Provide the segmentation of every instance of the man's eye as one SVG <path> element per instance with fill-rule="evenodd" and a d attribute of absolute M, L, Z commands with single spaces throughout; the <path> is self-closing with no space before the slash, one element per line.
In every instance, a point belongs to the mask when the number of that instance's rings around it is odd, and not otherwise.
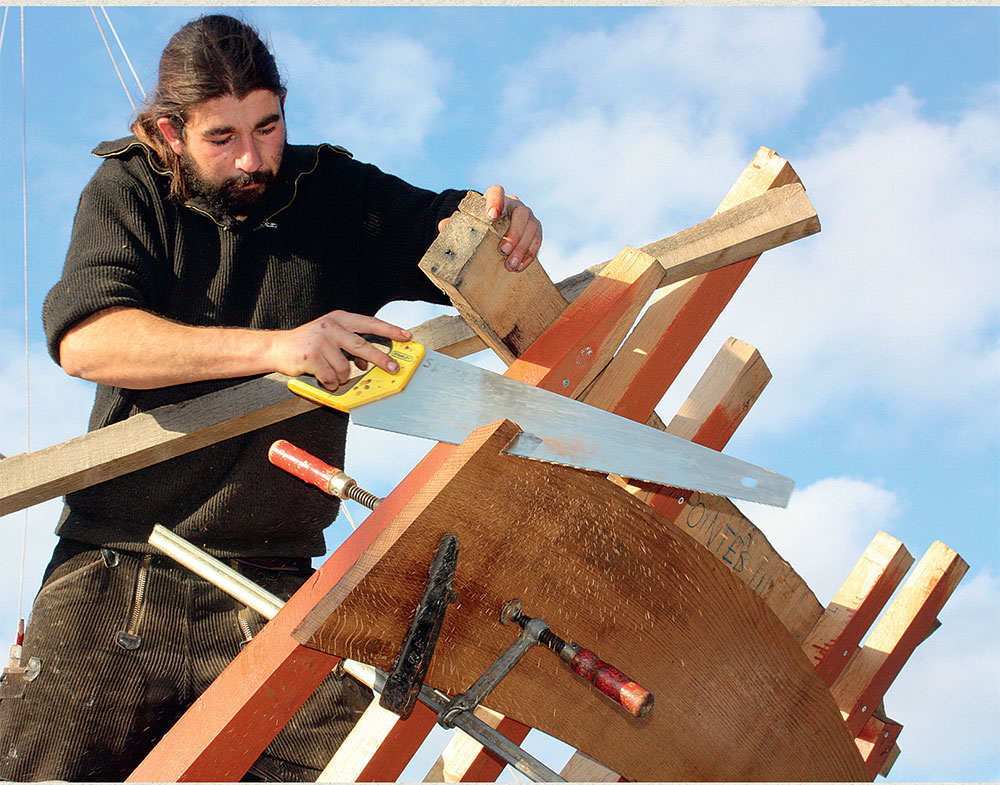
<path fill-rule="evenodd" d="M 268 135 L 272 133 L 276 130 L 277 126 L 273 125 L 258 130 L 258 133 L 262 135 Z"/>
<path fill-rule="evenodd" d="M 229 136 L 219 139 L 210 139 L 209 143 L 215 146 L 220 147 L 224 146 L 230 142 L 232 138 L 231 136 Z"/>

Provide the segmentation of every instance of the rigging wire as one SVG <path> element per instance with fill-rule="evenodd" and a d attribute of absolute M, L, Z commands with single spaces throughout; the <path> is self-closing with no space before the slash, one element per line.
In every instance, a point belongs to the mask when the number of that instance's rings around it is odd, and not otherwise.
<path fill-rule="evenodd" d="M 101 36 L 120 82 L 125 92 L 134 113 L 137 113 L 136 105 L 126 84 L 116 59 L 108 42 L 104 32 L 93 6 L 90 6 L 90 9 Z"/>
<path fill-rule="evenodd" d="M 101 5 L 101 9 L 109 27 L 111 30 L 123 56 L 135 80 L 139 90 L 145 100 L 146 93 L 138 76 L 117 33 L 116 29 L 110 19 L 105 7 Z"/>
<path fill-rule="evenodd" d="M 29 324 L 28 311 L 28 246 L 27 223 L 27 193 L 26 110 L 25 43 L 24 6 L 20 10 L 20 27 L 21 103 L 22 198 L 23 274 L 24 345 L 25 351 L 25 407 L 26 451 L 31 451 L 30 371 Z M 25 567 L 28 531 L 28 513 L 26 508 L 23 512 L 23 523 L 20 572 L 18 592 L 17 619 L 22 619 Z"/>

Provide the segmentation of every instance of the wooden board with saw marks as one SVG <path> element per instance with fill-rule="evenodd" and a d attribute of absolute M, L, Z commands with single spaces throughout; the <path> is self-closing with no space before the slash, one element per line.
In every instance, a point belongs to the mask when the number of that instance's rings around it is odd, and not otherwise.
<path fill-rule="evenodd" d="M 499 609 L 511 598 L 521 598 L 526 615 L 542 617 L 557 634 L 591 649 L 655 692 L 656 706 L 645 719 L 632 718 L 571 673 L 554 654 L 536 645 L 485 701 L 487 706 L 561 739 L 633 780 L 864 780 L 867 772 L 832 698 L 796 642 L 765 604 L 706 550 L 603 477 L 563 467 L 500 454 L 519 430 L 505 421 L 475 432 L 413 497 L 346 574 L 306 617 L 293 635 L 305 645 L 390 669 L 424 587 L 430 560 L 442 532 L 456 532 L 461 542 L 455 581 L 458 600 L 448 610 L 426 682 L 454 694 L 468 687 L 516 637 L 517 629 L 498 623 Z"/>

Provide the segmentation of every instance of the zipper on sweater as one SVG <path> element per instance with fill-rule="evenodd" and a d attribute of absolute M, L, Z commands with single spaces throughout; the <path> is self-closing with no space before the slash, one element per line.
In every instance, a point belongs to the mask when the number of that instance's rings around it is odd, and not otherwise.
<path fill-rule="evenodd" d="M 139 649 L 141 645 L 141 637 L 138 633 L 139 625 L 143 616 L 145 594 L 147 585 L 149 571 L 152 560 L 152 554 L 146 554 L 142 557 L 136 577 L 131 610 L 128 621 L 127 629 L 119 631 L 116 635 L 116 643 L 123 648 L 130 651 Z"/>

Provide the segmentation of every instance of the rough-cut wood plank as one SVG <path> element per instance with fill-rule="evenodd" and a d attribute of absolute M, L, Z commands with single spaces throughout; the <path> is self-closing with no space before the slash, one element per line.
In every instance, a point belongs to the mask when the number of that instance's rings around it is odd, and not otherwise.
<path fill-rule="evenodd" d="M 706 446 L 725 446 L 771 379 L 771 373 L 756 347 L 730 336 L 716 355 L 666 428 L 667 432 Z"/>
<path fill-rule="evenodd" d="M 562 636 L 588 646 L 653 689 L 658 705 L 645 719 L 635 719 L 595 693 L 589 684 L 572 676 L 552 653 L 535 646 L 486 701 L 491 708 L 562 739 L 632 779 L 863 779 L 863 763 L 827 691 L 791 636 L 751 591 L 697 544 L 656 518 L 647 507 L 606 481 L 565 467 L 521 461 L 500 452 L 519 431 L 510 422 L 477 431 L 423 488 L 295 632 L 300 641 L 389 668 L 424 586 L 417 565 L 426 564 L 443 531 L 456 532 L 462 546 L 454 583 L 459 598 L 447 613 L 426 682 L 451 693 L 466 688 L 517 635 L 496 621 L 499 608 L 512 597 L 521 597 L 527 613 L 542 617 Z"/>
<path fill-rule="evenodd" d="M 598 762 L 580 752 L 576 752 L 560 771 L 560 775 L 569 782 L 620 782 L 620 775 Z"/>
<path fill-rule="evenodd" d="M 651 254 L 659 260 L 665 271 L 662 285 L 673 283 L 735 263 L 820 231 L 819 219 L 801 184 L 795 183 L 776 188 L 739 203 L 699 224 L 654 244 Z"/>
<path fill-rule="evenodd" d="M 830 687 L 846 666 L 864 635 L 884 607 L 912 564 L 914 560 L 902 543 L 884 532 L 878 532 L 804 642 L 803 647 L 823 681 Z"/>
<path fill-rule="evenodd" d="M 926 636 L 941 609 L 967 570 L 969 565 L 956 553 L 939 541 L 931 545 L 868 638 L 864 646 L 834 683 L 831 691 L 841 709 L 846 715 L 846 723 L 852 734 L 857 735 L 872 715 L 890 685 L 916 647 Z"/>
<path fill-rule="evenodd" d="M 535 386 L 556 391 L 571 397 L 585 388 L 608 363 L 662 277 L 663 270 L 657 260 L 641 251 L 628 246 L 604 268 L 594 281 L 508 369 L 508 374 Z"/>
<path fill-rule="evenodd" d="M 436 286 L 446 293 L 459 312 L 487 344 L 509 365 L 556 319 L 568 304 L 538 262 L 519 273 L 507 272 L 498 245 L 509 224 L 509 219 L 502 218 L 493 226 L 485 218 L 485 198 L 471 191 L 421 260 L 420 267 Z"/>
<path fill-rule="evenodd" d="M 113 478 L 310 410 L 316 407 L 292 394 L 284 386 L 285 376 L 272 374 L 185 403 L 166 406 L 33 453 L 15 455 L 0 463 L 0 514 L 5 514 Z"/>
<path fill-rule="evenodd" d="M 730 300 L 759 257 L 755 256 L 671 286 L 655 298 L 618 353 L 587 393 L 589 402 L 638 421 L 646 420 Z M 798 183 L 798 178 L 788 162 L 767 148 L 761 148 L 734 184 L 716 211 L 715 216 L 771 189 Z M 657 243 L 643 249 L 655 255 Z"/>
<path fill-rule="evenodd" d="M 454 735 L 442 754 L 432 766 L 424 778 L 424 782 L 481 782 L 494 781 L 502 772 L 506 765 L 504 761 L 485 749 L 481 744 L 459 730 Z M 521 744 L 529 732 L 530 728 L 484 706 L 478 706 L 475 715 L 516 744 Z"/>
<path fill-rule="evenodd" d="M 903 726 L 893 720 L 873 715 L 864 726 L 856 739 L 856 744 L 864 760 L 870 779 L 874 780 L 880 773 L 884 775 L 888 774 L 887 765 L 890 769 L 895 759 L 893 752 L 899 750 L 895 743 Z"/>
<path fill-rule="evenodd" d="M 315 606 L 351 569 L 398 513 L 408 505 L 416 492 L 455 451 L 455 445 L 437 444 L 403 480 L 291 598 L 255 638 L 192 705 L 129 777 L 129 781 L 222 781 L 240 778 L 338 659 L 299 645 L 289 634 Z"/>
<path fill-rule="evenodd" d="M 351 733 L 335 754 L 316 782 L 392 782 L 398 778 L 429 732 L 436 724 L 437 717 L 434 712 L 418 701 L 409 717 L 404 721 L 392 712 L 381 707 L 376 696 Z"/>

